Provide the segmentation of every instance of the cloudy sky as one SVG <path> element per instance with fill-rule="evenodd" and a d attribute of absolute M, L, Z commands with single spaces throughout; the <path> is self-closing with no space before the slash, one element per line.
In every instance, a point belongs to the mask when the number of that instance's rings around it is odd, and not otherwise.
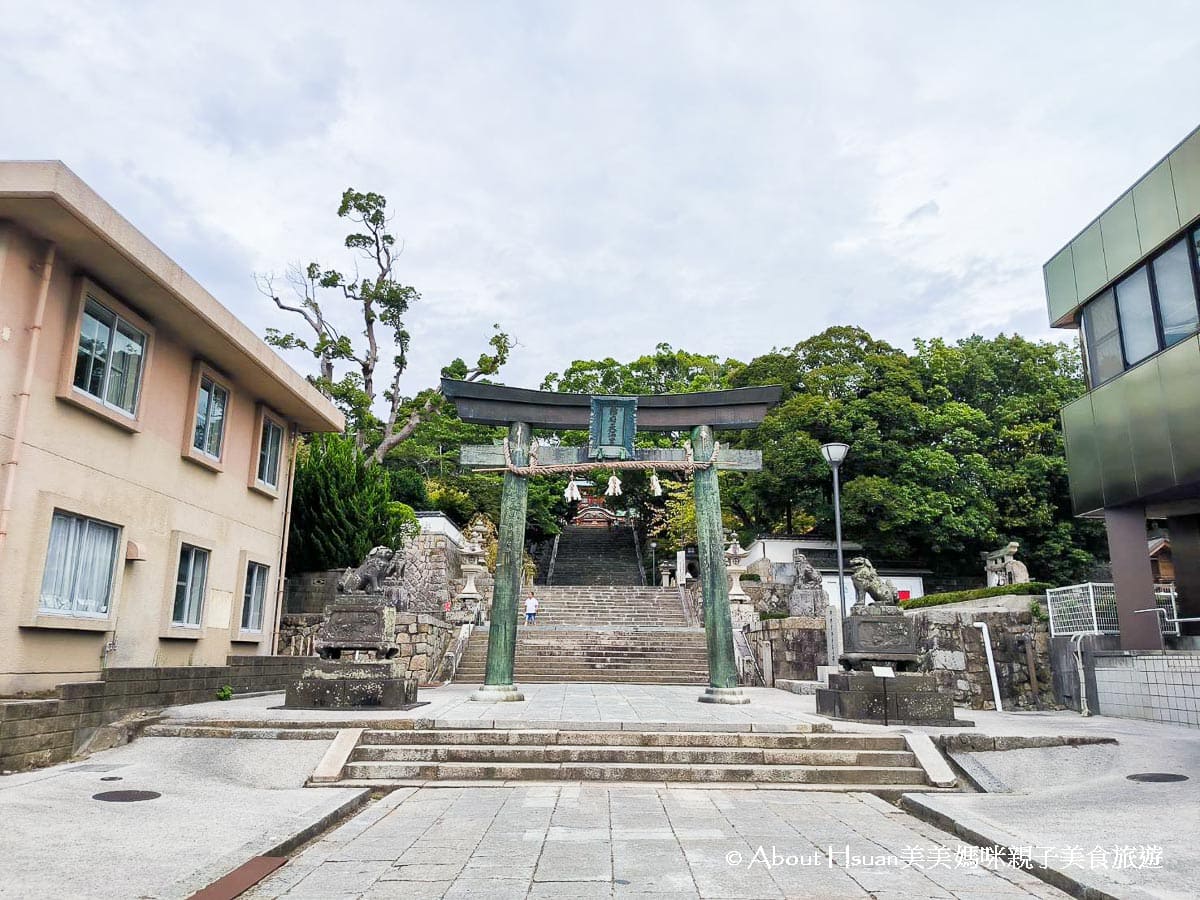
<path fill-rule="evenodd" d="M 1040 265 L 1200 121 L 1200 35 L 1194 2 L 696 2 L 203 2 L 0 2 L 0 156 L 61 159 L 258 332 L 280 320 L 251 277 L 304 259 L 342 267 L 348 260 L 335 207 L 346 186 L 385 193 L 405 247 L 399 275 L 424 294 L 408 321 L 413 337 L 407 392 L 429 385 L 449 358 L 477 355 L 497 321 L 521 344 L 502 380 L 531 387 L 576 358 L 634 358 L 663 341 L 695 351 L 743 359 L 847 322 L 907 347 L 912 337 L 1014 331 L 1047 338 Z"/>

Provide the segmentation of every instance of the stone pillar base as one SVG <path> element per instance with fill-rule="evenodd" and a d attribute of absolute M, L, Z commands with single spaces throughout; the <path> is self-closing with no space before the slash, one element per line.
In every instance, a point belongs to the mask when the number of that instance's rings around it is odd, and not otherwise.
<path fill-rule="evenodd" d="M 480 702 L 520 702 L 525 700 L 524 695 L 517 690 L 516 685 L 483 685 L 469 696 L 469 700 Z"/>
<path fill-rule="evenodd" d="M 699 702 L 735 705 L 750 704 L 750 698 L 746 696 L 740 688 L 719 688 L 707 687 L 703 695 L 698 698 Z"/>

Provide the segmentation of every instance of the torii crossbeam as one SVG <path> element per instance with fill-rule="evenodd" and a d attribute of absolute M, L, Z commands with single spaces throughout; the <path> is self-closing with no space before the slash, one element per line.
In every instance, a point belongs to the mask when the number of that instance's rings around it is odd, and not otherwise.
<path fill-rule="evenodd" d="M 443 378 L 441 393 L 455 404 L 460 419 L 468 423 L 508 426 L 507 446 L 463 446 L 459 459 L 464 466 L 505 471 L 485 683 L 472 700 L 523 700 L 513 683 L 516 636 L 516 608 L 521 579 L 529 476 L 544 468 L 552 475 L 556 466 L 681 468 L 693 474 L 701 587 L 704 602 L 709 684 L 701 702 L 744 703 L 749 701 L 738 688 L 728 594 L 729 584 L 723 560 L 724 547 L 717 470 L 756 471 L 762 468 L 760 451 L 717 448 L 713 439 L 715 430 L 754 428 L 781 396 L 780 386 L 678 394 L 608 397 L 531 390 Z M 529 468 L 532 428 L 592 431 L 589 447 L 540 447 L 534 468 Z M 634 431 L 689 432 L 692 450 L 633 448 Z"/>

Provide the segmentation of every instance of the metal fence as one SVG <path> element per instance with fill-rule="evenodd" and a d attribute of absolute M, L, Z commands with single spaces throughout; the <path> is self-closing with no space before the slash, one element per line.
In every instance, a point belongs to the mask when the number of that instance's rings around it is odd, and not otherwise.
<path fill-rule="evenodd" d="M 1046 595 L 1052 635 L 1099 634 L 1119 634 L 1115 587 L 1110 583 L 1085 583 L 1065 587 L 1048 589 Z M 1164 611 L 1166 615 L 1157 614 L 1163 634 L 1179 635 L 1176 607 L 1176 594 L 1173 586 L 1163 585 L 1155 589 L 1156 606 Z"/>

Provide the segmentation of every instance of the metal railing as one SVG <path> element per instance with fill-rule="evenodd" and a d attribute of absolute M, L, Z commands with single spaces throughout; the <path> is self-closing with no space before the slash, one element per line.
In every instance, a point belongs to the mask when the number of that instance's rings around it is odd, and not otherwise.
<path fill-rule="evenodd" d="M 1119 628 L 1115 587 L 1110 583 L 1085 583 L 1046 590 L 1046 595 L 1051 634 L 1055 636 L 1086 634 L 1119 634 Z M 1155 602 L 1167 615 L 1159 617 L 1162 634 L 1179 635 L 1179 626 L 1176 620 L 1176 596 L 1173 585 L 1161 585 L 1155 589 Z"/>
<path fill-rule="evenodd" d="M 466 650 L 473 631 L 473 623 L 465 623 L 460 626 L 458 635 L 455 641 L 446 652 L 441 665 L 441 670 L 446 684 L 452 683 L 457 674 L 457 669 L 462 657 Z"/>

